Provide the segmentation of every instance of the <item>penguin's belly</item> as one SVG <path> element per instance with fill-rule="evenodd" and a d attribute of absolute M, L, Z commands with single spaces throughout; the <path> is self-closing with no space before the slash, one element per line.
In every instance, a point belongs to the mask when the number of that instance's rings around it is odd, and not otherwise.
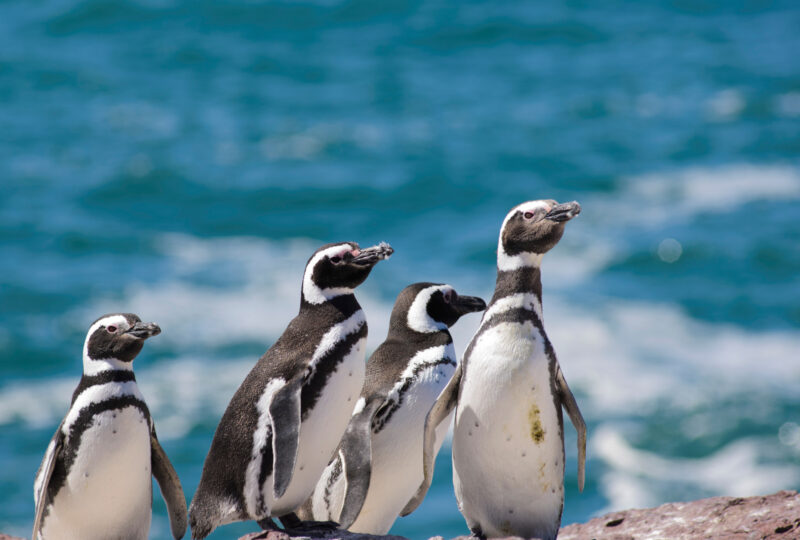
<path fill-rule="evenodd" d="M 542 338 L 530 323 L 502 323 L 485 332 L 479 339 L 471 354 L 458 405 L 453 444 L 454 481 L 457 498 L 470 527 L 479 526 L 487 536 L 511 536 L 554 538 L 558 530 L 563 502 L 563 480 L 564 466 L 563 443 L 559 413 L 552 394 L 550 369 Z"/>
<path fill-rule="evenodd" d="M 296 462 L 291 481 L 286 491 L 282 497 L 270 503 L 271 515 L 277 516 L 295 511 L 311 494 L 316 484 L 338 445 L 354 409 L 364 381 L 365 371 L 365 339 L 361 339 L 352 347 L 328 379 L 318 400 L 301 424 Z M 267 489 L 267 496 L 271 498 L 271 489 Z"/>
<path fill-rule="evenodd" d="M 58 492 L 43 523 L 42 536 L 45 540 L 62 539 L 108 540 L 113 539 L 146 539 L 150 528 L 152 495 L 149 423 L 138 408 L 127 407 L 122 409 L 105 411 L 94 416 L 92 426 L 83 432 L 75 459 L 67 476 L 65 485 Z"/>
<path fill-rule="evenodd" d="M 419 374 L 418 379 L 404 394 L 402 403 L 379 433 L 372 435 L 372 471 L 369 490 L 360 514 L 349 530 L 356 532 L 382 535 L 387 533 L 402 510 L 419 488 L 423 480 L 423 443 L 425 419 L 435 401 L 454 373 L 455 367 L 447 362 L 427 368 Z M 437 427 L 434 451 L 438 454 L 450 424 L 450 416 Z"/>

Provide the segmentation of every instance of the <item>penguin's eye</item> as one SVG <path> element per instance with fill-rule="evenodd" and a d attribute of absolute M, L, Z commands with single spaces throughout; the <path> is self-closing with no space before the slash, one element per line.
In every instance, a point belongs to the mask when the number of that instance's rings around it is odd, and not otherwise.
<path fill-rule="evenodd" d="M 534 215 L 534 213 L 530 211 L 528 211 L 523 214 L 523 217 L 528 220 L 532 219 Z"/>
<path fill-rule="evenodd" d="M 339 256 L 334 256 L 330 258 L 330 261 L 334 264 L 338 264 L 341 262 L 342 258 Z"/>
<path fill-rule="evenodd" d="M 445 291 L 444 293 L 443 291 L 443 296 L 445 303 L 451 303 L 452 299 L 452 292 L 450 291 Z"/>
<path fill-rule="evenodd" d="M 107 331 L 110 333 L 115 333 L 117 330 L 117 326 L 111 325 L 107 327 Z"/>

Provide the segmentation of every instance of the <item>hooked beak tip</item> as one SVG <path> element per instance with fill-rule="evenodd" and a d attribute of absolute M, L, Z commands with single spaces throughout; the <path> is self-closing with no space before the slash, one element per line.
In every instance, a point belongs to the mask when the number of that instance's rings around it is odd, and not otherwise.
<path fill-rule="evenodd" d="M 161 329 L 156 323 L 137 323 L 126 332 L 126 333 L 138 339 L 146 339 L 157 335 L 161 333 Z"/>
<path fill-rule="evenodd" d="M 546 219 L 556 222 L 565 222 L 571 220 L 581 212 L 581 206 L 576 200 L 571 202 L 565 203 L 555 205 L 545 216 Z"/>
<path fill-rule="evenodd" d="M 386 242 L 381 242 L 380 244 L 361 250 L 359 254 L 350 261 L 357 264 L 366 265 L 373 265 L 382 260 L 387 259 L 394 253 L 394 249 Z"/>

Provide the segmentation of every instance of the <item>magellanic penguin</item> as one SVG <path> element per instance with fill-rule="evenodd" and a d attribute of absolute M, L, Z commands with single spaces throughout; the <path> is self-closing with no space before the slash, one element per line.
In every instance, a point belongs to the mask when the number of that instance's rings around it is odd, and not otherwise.
<path fill-rule="evenodd" d="M 428 430 L 455 405 L 456 409 L 452 450 L 455 490 L 459 506 L 473 535 L 481 538 L 516 536 L 527 538 L 555 539 L 559 530 L 564 498 L 564 442 L 562 407 L 566 410 L 578 434 L 578 484 L 581 491 L 584 485 L 586 430 L 584 421 L 543 327 L 540 263 L 544 254 L 560 240 L 566 223 L 581 211 L 578 202 L 559 204 L 552 200 L 526 202 L 512 209 L 503 221 L 498 244 L 498 271 L 495 291 L 478 329 L 468 346 L 458 370 L 429 416 Z"/>
<path fill-rule="evenodd" d="M 271 517 L 279 517 L 284 524 L 296 529 L 300 521 L 294 513 L 309 496 L 342 437 L 357 401 L 364 379 L 367 326 L 364 314 L 354 295 L 354 289 L 367 278 L 375 264 L 391 255 L 394 250 L 386 243 L 365 249 L 352 242 L 324 245 L 314 253 L 306 265 L 302 285 L 300 311 L 272 347 L 262 356 L 233 396 L 218 426 L 203 468 L 201 480 L 190 506 L 190 522 L 193 539 L 205 538 L 217 526 L 236 521 L 256 519 L 263 528 L 275 527 Z"/>
<path fill-rule="evenodd" d="M 354 532 L 385 535 L 423 483 L 423 439 L 426 416 L 456 369 L 456 355 L 448 328 L 465 314 L 485 309 L 486 303 L 480 298 L 460 295 L 448 284 L 416 283 L 405 288 L 398 296 L 391 315 L 388 336 L 368 360 L 365 384 L 350 422 L 337 452 L 320 479 L 312 496 L 303 507 L 300 516 L 309 519 L 338 521 L 342 527 Z M 441 446 L 450 423 L 442 420 L 429 434 L 434 440 L 428 441 L 435 455 Z"/>
<path fill-rule="evenodd" d="M 155 476 L 167 505 L 172 533 L 175 539 L 183 538 L 187 523 L 186 501 L 177 475 L 156 437 L 155 426 L 132 371 L 132 362 L 141 350 L 146 339 L 161 332 L 155 323 L 142 323 L 137 315 L 124 313 L 103 316 L 90 326 L 83 348 L 83 375 L 73 395 L 70 408 L 48 446 L 34 483 L 34 496 L 36 507 L 32 540 L 105 540 L 111 538 L 147 540 L 151 521 L 152 489 L 151 475 Z"/>

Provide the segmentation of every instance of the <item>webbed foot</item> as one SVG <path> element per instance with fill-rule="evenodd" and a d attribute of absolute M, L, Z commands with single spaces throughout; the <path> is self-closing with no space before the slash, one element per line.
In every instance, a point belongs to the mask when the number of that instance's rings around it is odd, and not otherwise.
<path fill-rule="evenodd" d="M 267 531 L 280 530 L 280 529 L 270 516 L 256 522 L 263 530 Z"/>
<path fill-rule="evenodd" d="M 340 525 L 332 521 L 302 521 L 295 513 L 291 513 L 278 517 L 284 526 L 284 530 L 290 534 L 303 535 L 307 536 L 311 533 L 322 535 L 339 529 Z"/>
<path fill-rule="evenodd" d="M 471 538 L 473 538 L 477 540 L 487 540 L 487 538 L 480 527 L 476 526 L 477 527 L 471 527 L 470 530 L 471 534 Z"/>

